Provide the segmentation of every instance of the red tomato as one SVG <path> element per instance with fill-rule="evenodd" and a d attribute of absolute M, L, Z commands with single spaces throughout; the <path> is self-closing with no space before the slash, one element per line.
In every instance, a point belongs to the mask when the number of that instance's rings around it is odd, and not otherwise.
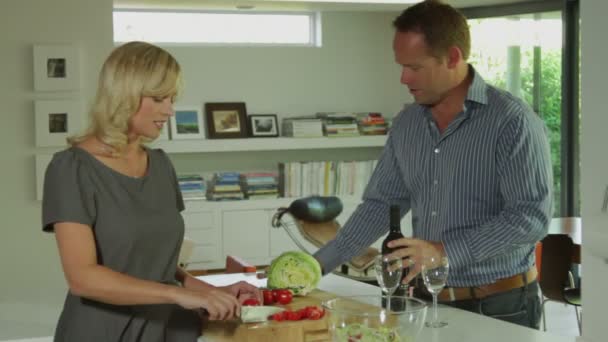
<path fill-rule="evenodd" d="M 262 291 L 263 295 L 263 299 L 264 305 L 270 305 L 274 303 L 275 301 L 273 297 L 273 292 L 270 290 L 264 290 Z"/>
<path fill-rule="evenodd" d="M 260 305 L 260 303 L 257 299 L 253 298 L 247 298 L 242 304 L 242 305 L 247 306 L 256 306 Z"/>
<path fill-rule="evenodd" d="M 276 313 L 270 316 L 271 319 L 276 321 L 279 322 L 284 320 L 283 312 L 278 312 L 280 313 Z"/>
<path fill-rule="evenodd" d="M 292 321 L 296 321 L 302 319 L 302 315 L 300 312 L 296 311 L 286 311 L 285 316 L 286 316 L 286 320 Z"/>
<path fill-rule="evenodd" d="M 290 291 L 287 290 L 287 291 L 280 292 L 277 296 L 277 297 L 276 301 L 281 304 L 284 305 L 289 304 L 292 300 L 293 297 Z"/>
<path fill-rule="evenodd" d="M 308 316 L 307 318 L 313 320 L 317 320 L 321 318 L 323 314 L 322 311 L 322 309 L 318 308 L 314 307 L 316 308 L 313 308 L 309 311 Z"/>
<path fill-rule="evenodd" d="M 272 293 L 274 302 L 279 302 L 279 300 L 278 299 L 281 294 L 285 293 L 289 293 L 289 295 L 292 295 L 290 290 L 286 289 L 272 289 Z"/>

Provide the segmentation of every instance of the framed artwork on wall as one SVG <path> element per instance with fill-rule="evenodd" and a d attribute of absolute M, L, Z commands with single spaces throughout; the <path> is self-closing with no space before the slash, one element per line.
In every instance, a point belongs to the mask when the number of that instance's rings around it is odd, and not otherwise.
<path fill-rule="evenodd" d="M 34 89 L 37 91 L 61 91 L 78 90 L 80 86 L 80 71 L 79 50 L 77 47 L 69 45 L 35 45 L 33 49 L 33 61 Z"/>
<path fill-rule="evenodd" d="M 62 146 L 67 146 L 67 137 L 79 132 L 82 128 L 82 122 L 83 108 L 81 102 L 69 100 L 40 100 L 35 102 L 35 143 L 37 147 Z"/>
<path fill-rule="evenodd" d="M 243 138 L 247 137 L 247 116 L 245 102 L 235 102 L 233 103 L 205 103 L 205 113 L 209 139 L 239 138 Z"/>
<path fill-rule="evenodd" d="M 203 121 L 201 109 L 193 106 L 179 106 L 174 108 L 174 114 L 170 120 L 170 127 L 171 133 L 170 137 L 172 140 L 191 139 L 204 139 L 205 137 L 204 121 Z"/>
<path fill-rule="evenodd" d="M 249 132 L 249 137 L 276 137 L 279 135 L 277 114 L 252 114 L 248 116 L 249 120 L 248 122 Z"/>

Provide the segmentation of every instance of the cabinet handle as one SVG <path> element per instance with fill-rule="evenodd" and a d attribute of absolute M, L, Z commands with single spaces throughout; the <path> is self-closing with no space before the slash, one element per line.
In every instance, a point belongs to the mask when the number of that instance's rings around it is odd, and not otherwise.
<path fill-rule="evenodd" d="M 605 213 L 608 211 L 608 186 L 606 186 L 604 197 L 602 208 L 602 212 Z"/>

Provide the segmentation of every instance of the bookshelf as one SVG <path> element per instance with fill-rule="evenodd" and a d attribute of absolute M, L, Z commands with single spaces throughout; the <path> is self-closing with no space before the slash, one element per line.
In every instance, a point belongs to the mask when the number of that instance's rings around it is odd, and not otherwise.
<path fill-rule="evenodd" d="M 378 136 L 337 137 L 333 138 L 324 137 L 314 138 L 288 138 L 284 137 L 276 138 L 257 138 L 235 139 L 197 140 L 174 140 L 153 142 L 150 146 L 154 148 L 161 148 L 168 153 L 197 153 L 230 152 L 267 151 L 290 150 L 306 150 L 348 148 L 373 147 L 383 147 L 387 138 L 385 134 Z"/>

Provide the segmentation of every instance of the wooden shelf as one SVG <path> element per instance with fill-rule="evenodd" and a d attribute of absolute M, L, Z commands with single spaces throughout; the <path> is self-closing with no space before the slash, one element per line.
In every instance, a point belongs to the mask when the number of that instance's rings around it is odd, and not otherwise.
<path fill-rule="evenodd" d="M 387 136 L 383 135 L 381 136 L 339 137 L 331 138 L 326 137 L 312 138 L 288 138 L 284 137 L 276 138 L 262 138 L 199 140 L 183 140 L 157 141 L 150 145 L 153 148 L 161 148 L 168 153 L 200 153 L 250 151 L 300 150 L 309 149 L 358 148 L 363 147 L 380 147 L 384 146 Z"/>

